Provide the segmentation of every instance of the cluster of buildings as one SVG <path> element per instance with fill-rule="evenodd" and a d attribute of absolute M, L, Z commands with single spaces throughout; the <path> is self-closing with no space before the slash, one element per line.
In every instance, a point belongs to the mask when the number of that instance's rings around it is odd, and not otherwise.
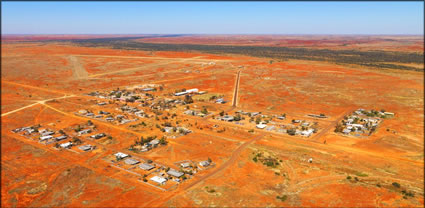
<path fill-rule="evenodd" d="M 32 138 L 43 144 L 47 145 L 55 143 L 55 148 L 69 149 L 74 146 L 81 144 L 83 142 L 77 137 L 79 137 L 85 134 L 91 133 L 93 131 L 90 129 L 84 129 L 77 132 L 72 133 L 73 135 L 72 139 L 67 133 L 62 130 L 56 131 L 49 128 L 42 128 L 41 125 L 32 126 L 19 128 L 12 130 L 12 132 L 17 133 L 21 133 L 28 138 Z M 84 151 L 89 151 L 97 147 L 89 144 L 79 146 L 79 150 L 80 149 Z"/>
<path fill-rule="evenodd" d="M 346 135 L 352 135 L 356 136 L 365 135 L 369 135 L 373 133 L 381 122 L 383 118 L 393 117 L 395 113 L 383 111 L 377 111 L 373 110 L 367 111 L 363 109 L 358 109 L 351 114 L 345 117 L 336 127 L 335 132 L 340 132 Z"/>
<path fill-rule="evenodd" d="M 120 163 L 121 161 L 131 169 L 134 167 L 138 167 L 138 169 L 143 171 L 148 174 L 144 174 L 143 179 L 144 182 L 148 182 L 150 181 L 159 186 L 164 185 L 169 181 L 173 181 L 179 183 L 189 178 L 199 170 L 211 166 L 212 161 L 210 159 L 203 161 L 199 162 L 197 165 L 191 162 L 182 162 L 179 166 L 175 168 L 159 165 L 150 160 L 144 161 L 135 158 L 130 155 L 120 152 L 114 154 L 116 159 L 116 163 Z M 181 168 L 178 170 L 176 169 Z"/>

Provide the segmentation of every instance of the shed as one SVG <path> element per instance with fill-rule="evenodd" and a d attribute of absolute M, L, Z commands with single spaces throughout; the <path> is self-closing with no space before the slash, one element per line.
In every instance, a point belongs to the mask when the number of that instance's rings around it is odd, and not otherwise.
<path fill-rule="evenodd" d="M 150 180 L 155 182 L 159 184 L 166 184 L 164 183 L 168 180 L 162 177 L 156 176 L 155 176 L 151 178 L 150 179 Z"/>
<path fill-rule="evenodd" d="M 174 94 L 175 96 L 179 96 L 187 94 L 186 90 L 185 92 L 179 92 Z"/>
<path fill-rule="evenodd" d="M 72 146 L 72 142 L 67 142 L 62 144 L 59 146 L 62 148 L 70 148 Z"/>
<path fill-rule="evenodd" d="M 64 135 L 61 136 L 57 137 L 56 136 L 55 140 L 58 141 L 66 139 L 68 136 Z"/>
<path fill-rule="evenodd" d="M 115 157 L 122 159 L 127 157 L 130 155 L 120 152 L 117 153 L 113 155 L 117 156 Z"/>
<path fill-rule="evenodd" d="M 84 151 L 88 151 L 93 149 L 93 146 L 88 144 L 87 145 L 83 145 L 77 148 L 79 148 L 79 149 Z"/>
<path fill-rule="evenodd" d="M 198 92 L 198 89 L 197 88 L 193 88 L 193 89 L 186 90 L 186 93 L 191 93 Z"/>
<path fill-rule="evenodd" d="M 40 137 L 41 142 L 42 141 L 47 140 L 53 138 L 53 136 L 49 135 L 45 136 Z"/>
<path fill-rule="evenodd" d="M 183 167 L 184 168 L 191 167 L 191 164 L 188 162 L 184 162 L 186 163 L 182 163 L 180 164 L 182 168 Z"/>
<path fill-rule="evenodd" d="M 234 120 L 234 117 L 229 115 L 226 115 L 222 117 L 221 120 L 226 121 L 228 121 L 229 122 Z"/>
<path fill-rule="evenodd" d="M 146 163 L 142 163 L 144 164 L 140 164 L 139 167 L 140 168 L 144 170 L 148 170 L 147 171 L 152 169 L 155 167 L 153 165 Z"/>
<path fill-rule="evenodd" d="M 124 161 L 126 164 L 133 165 L 140 163 L 140 161 L 130 158 L 128 158 Z"/>
<path fill-rule="evenodd" d="M 166 173 L 170 175 L 178 178 L 184 175 L 184 173 L 177 171 L 173 169 L 171 169 Z"/>
<path fill-rule="evenodd" d="M 210 162 L 207 160 L 199 162 L 199 165 L 203 167 L 206 167 L 210 165 Z"/>

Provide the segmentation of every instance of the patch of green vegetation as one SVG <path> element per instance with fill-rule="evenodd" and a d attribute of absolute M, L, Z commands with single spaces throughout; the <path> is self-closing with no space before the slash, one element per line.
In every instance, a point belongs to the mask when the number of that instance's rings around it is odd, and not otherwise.
<path fill-rule="evenodd" d="M 346 179 L 351 180 L 353 178 L 351 176 L 347 176 Z"/>
<path fill-rule="evenodd" d="M 401 186 L 399 183 L 395 182 L 393 182 L 392 185 L 396 188 L 400 188 Z"/>
<path fill-rule="evenodd" d="M 357 172 L 354 174 L 360 177 L 366 177 L 369 176 L 365 173 L 359 172 Z"/>
<path fill-rule="evenodd" d="M 332 62 L 338 64 L 351 64 L 379 68 L 386 68 L 406 70 L 423 71 L 423 68 L 419 68 L 387 63 L 397 61 L 397 63 L 413 63 L 424 64 L 423 53 L 386 51 L 335 50 L 304 48 L 278 47 L 262 46 L 241 46 L 207 45 L 185 44 L 173 44 L 147 43 L 132 41 L 130 40 L 138 38 L 124 38 L 104 38 L 77 40 L 62 40 L 62 41 L 74 43 L 88 47 L 107 47 L 117 49 L 156 51 L 198 51 L 216 54 L 232 54 L 245 55 L 257 57 L 262 57 L 280 60 L 294 59 L 299 60 L 324 61 Z"/>
<path fill-rule="evenodd" d="M 276 199 L 280 199 L 283 203 L 287 198 L 287 195 L 283 195 L 281 196 L 276 196 Z"/>

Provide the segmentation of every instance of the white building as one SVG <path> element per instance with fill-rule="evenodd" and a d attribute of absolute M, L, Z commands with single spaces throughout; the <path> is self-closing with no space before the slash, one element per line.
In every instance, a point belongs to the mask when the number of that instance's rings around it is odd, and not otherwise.
<path fill-rule="evenodd" d="M 313 129 L 308 129 L 310 130 L 305 130 L 301 132 L 301 135 L 308 137 L 312 135 L 313 131 Z"/>
<path fill-rule="evenodd" d="M 263 129 L 268 126 L 265 124 L 259 123 L 261 124 L 256 125 L 256 128 Z"/>
<path fill-rule="evenodd" d="M 113 155 L 117 156 L 115 157 L 122 159 L 128 157 L 128 154 L 122 153 L 123 152 L 119 152 Z"/>
<path fill-rule="evenodd" d="M 73 145 L 72 144 L 71 142 L 67 142 L 62 144 L 59 146 L 62 148 L 69 148 Z"/>
<path fill-rule="evenodd" d="M 46 140 L 51 139 L 54 137 L 50 135 L 46 136 L 44 136 L 40 137 L 41 142 L 42 141 Z"/>
<path fill-rule="evenodd" d="M 199 89 L 196 88 L 192 89 L 186 90 L 186 93 L 194 93 L 199 91 L 197 90 Z"/>
<path fill-rule="evenodd" d="M 150 180 L 155 182 L 159 184 L 166 184 L 164 183 L 168 180 L 162 177 L 156 176 L 155 176 L 151 178 L 150 179 Z"/>

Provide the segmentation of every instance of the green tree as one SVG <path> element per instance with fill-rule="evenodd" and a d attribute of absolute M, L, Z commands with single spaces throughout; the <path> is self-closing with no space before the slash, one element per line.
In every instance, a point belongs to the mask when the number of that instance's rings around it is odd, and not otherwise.
<path fill-rule="evenodd" d="M 258 124 L 262 121 L 260 120 L 262 120 L 260 116 L 258 116 L 255 121 L 257 125 Z"/>
<path fill-rule="evenodd" d="M 208 114 L 208 111 L 205 106 L 202 111 L 201 112 L 201 113 L 206 114 Z"/>

